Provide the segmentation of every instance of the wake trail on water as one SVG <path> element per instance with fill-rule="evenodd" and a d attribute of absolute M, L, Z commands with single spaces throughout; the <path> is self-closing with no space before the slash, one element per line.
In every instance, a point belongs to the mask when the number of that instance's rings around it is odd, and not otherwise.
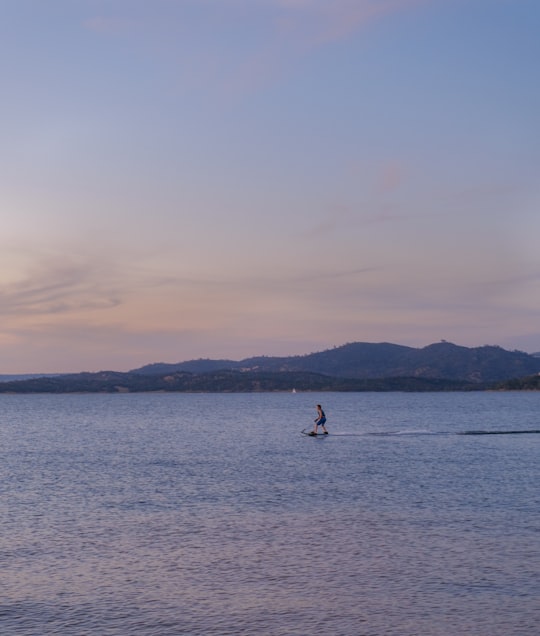
<path fill-rule="evenodd" d="M 361 432 L 330 432 L 332 436 L 384 437 L 411 436 L 443 436 L 466 435 L 472 436 L 487 435 L 506 435 L 529 434 L 540 434 L 540 429 L 523 429 L 521 430 L 477 430 L 455 431 L 439 431 L 417 430 L 404 430 L 375 432 L 371 431 Z"/>

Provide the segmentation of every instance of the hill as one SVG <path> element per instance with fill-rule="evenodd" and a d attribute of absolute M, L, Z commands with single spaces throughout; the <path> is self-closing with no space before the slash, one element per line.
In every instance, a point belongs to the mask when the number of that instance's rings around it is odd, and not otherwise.
<path fill-rule="evenodd" d="M 387 343 L 351 343 L 325 351 L 302 356 L 282 357 L 254 357 L 240 361 L 203 359 L 173 364 L 155 363 L 124 373 L 109 371 L 63 375 L 53 375 L 0 382 L 0 393 L 147 392 L 165 391 L 188 392 L 226 392 L 297 391 L 440 391 L 463 390 L 539 390 L 540 358 L 517 351 L 510 352 L 496 346 L 468 348 L 442 342 L 419 349 Z"/>
<path fill-rule="evenodd" d="M 181 372 L 199 373 L 223 370 L 232 370 L 258 372 L 299 372 L 316 373 L 340 378 L 363 379 L 374 379 L 396 377 L 409 377 L 450 380 L 459 382 L 488 383 L 526 376 L 540 372 L 540 358 L 518 351 L 508 351 L 496 346 L 469 348 L 442 341 L 420 349 L 388 343 L 351 343 L 321 352 L 301 356 L 283 357 L 253 357 L 239 361 L 202 359 L 173 364 L 161 363 L 149 365 L 130 371 L 135 374 L 150 375 L 160 375 Z"/>
<path fill-rule="evenodd" d="M 27 380 L 35 378 L 48 377 L 54 377 L 60 374 L 35 373 L 33 374 L 0 374 L 0 382 L 7 382 L 16 381 Z"/>

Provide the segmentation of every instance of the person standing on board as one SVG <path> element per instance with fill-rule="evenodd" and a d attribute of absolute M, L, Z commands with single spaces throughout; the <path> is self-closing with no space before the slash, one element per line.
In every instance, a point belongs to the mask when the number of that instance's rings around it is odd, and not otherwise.
<path fill-rule="evenodd" d="M 329 434 L 325 426 L 326 421 L 326 417 L 324 411 L 319 403 L 317 406 L 317 413 L 318 413 L 315 423 L 314 430 L 309 434 L 313 435 L 317 435 L 319 425 L 322 426 L 323 434 Z"/>

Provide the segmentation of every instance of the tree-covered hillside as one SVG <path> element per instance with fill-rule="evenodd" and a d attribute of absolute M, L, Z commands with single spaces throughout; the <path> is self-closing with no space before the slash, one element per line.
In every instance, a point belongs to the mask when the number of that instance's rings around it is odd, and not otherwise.
<path fill-rule="evenodd" d="M 317 373 L 336 377 L 366 379 L 397 377 L 411 377 L 439 379 L 478 383 L 494 382 L 529 375 L 540 372 L 540 358 L 518 351 L 508 351 L 496 346 L 469 348 L 442 341 L 420 349 L 387 343 L 351 343 L 321 352 L 301 356 L 281 357 L 254 357 L 235 362 L 228 360 L 196 360 L 173 364 L 159 363 L 132 370 L 138 374 L 160 374 L 184 371 L 194 373 L 222 370 L 238 370 L 260 372 L 302 372 Z"/>

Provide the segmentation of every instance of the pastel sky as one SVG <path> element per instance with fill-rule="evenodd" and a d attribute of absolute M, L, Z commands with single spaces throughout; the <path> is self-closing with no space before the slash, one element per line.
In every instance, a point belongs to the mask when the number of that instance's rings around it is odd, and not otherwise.
<path fill-rule="evenodd" d="M 305 354 L 353 341 L 390 342 L 420 347 L 443 339 L 467 346 L 490 344 L 532 352 L 540 351 L 540 2 L 531 0 L 0 0 L 1 99 L 0 104 L 0 373 L 126 370 L 151 362 L 226 357 Z"/>

